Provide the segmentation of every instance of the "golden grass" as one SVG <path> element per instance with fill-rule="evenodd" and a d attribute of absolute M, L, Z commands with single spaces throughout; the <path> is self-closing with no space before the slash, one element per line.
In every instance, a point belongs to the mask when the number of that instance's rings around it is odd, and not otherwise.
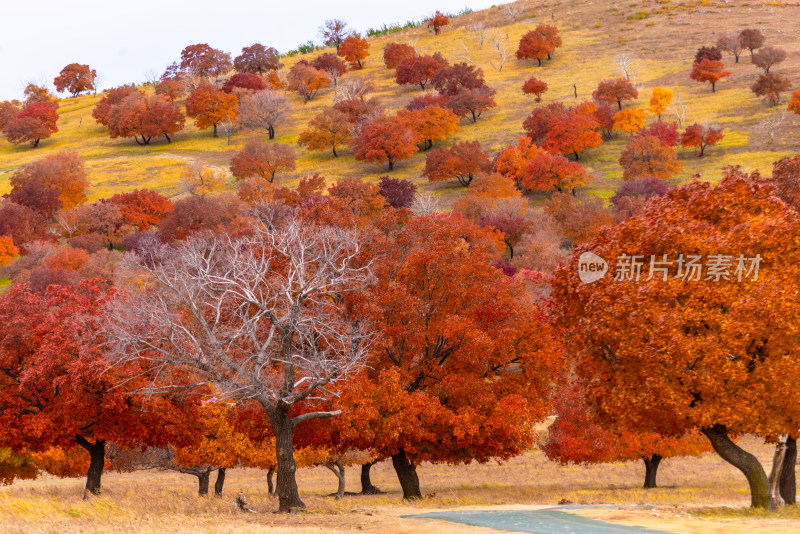
<path fill-rule="evenodd" d="M 572 83 L 577 85 L 579 100 L 586 99 L 601 79 L 619 74 L 613 60 L 621 52 L 631 53 L 638 60 L 638 77 L 644 87 L 637 106 L 647 107 L 652 87 L 668 87 L 686 103 L 689 122 L 714 121 L 723 127 L 726 137 L 703 158 L 694 157 L 692 150 L 680 150 L 684 168 L 677 181 L 685 181 L 700 172 L 706 180 L 718 180 L 722 165 L 737 164 L 768 173 L 774 160 L 797 151 L 798 120 L 794 118 L 777 135 L 774 144 L 761 144 L 755 130 L 759 121 L 782 110 L 786 106 L 768 107 L 747 89 L 758 73 L 744 53 L 739 64 L 723 58 L 733 75 L 721 81 L 714 95 L 707 84 L 700 85 L 687 78 L 694 52 L 699 45 L 713 43 L 718 33 L 758 22 L 771 44 L 788 50 L 790 58 L 778 67 L 780 72 L 791 72 L 800 66 L 800 45 L 796 36 L 769 30 L 785 26 L 786 17 L 797 12 L 790 4 L 741 3 L 738 7 L 723 3 L 650 0 L 625 4 L 606 2 L 529 1 L 517 23 L 513 24 L 501 6 L 459 17 L 438 37 L 423 26 L 371 39 L 371 53 L 363 70 L 350 72 L 342 78 L 362 76 L 375 84 L 375 94 L 389 110 L 396 110 L 421 93 L 420 89 L 396 86 L 391 72 L 382 65 L 382 46 L 393 41 L 414 43 L 422 53 L 442 52 L 451 62 L 464 61 L 464 55 L 483 69 L 488 83 L 497 90 L 498 107 L 484 114 L 477 124 L 462 123 L 462 129 L 445 143 L 479 140 L 488 150 L 498 150 L 523 134 L 521 123 L 536 104 L 519 90 L 524 80 L 535 74 L 550 85 L 543 103 L 555 101 L 574 102 Z M 176 179 L 181 164 L 196 161 L 226 169 L 231 155 L 251 134 L 237 135 L 229 147 L 223 138 L 213 138 L 209 130 L 198 131 L 191 123 L 169 143 L 156 139 L 151 146 L 140 147 L 131 140 L 111 138 L 90 116 L 99 96 L 83 96 L 61 101 L 59 132 L 37 149 L 0 143 L 0 194 L 8 192 L 8 177 L 20 166 L 58 150 L 77 150 L 87 159 L 94 200 L 137 187 L 153 187 L 167 194 L 177 194 Z M 327 153 L 309 152 L 298 147 L 299 162 L 296 171 L 277 180 L 291 186 L 306 174 L 318 172 L 332 181 L 344 176 L 357 175 L 373 181 L 388 173 L 385 166 L 357 162 L 348 148 L 336 159 Z M 626 141 L 623 137 L 586 152 L 581 160 L 597 178 L 587 186 L 590 192 L 606 199 L 622 180 L 617 161 Z M 554 24 L 561 28 L 564 45 L 542 69 L 533 62 L 517 60 L 512 56 L 521 35 L 539 21 Z M 277 128 L 277 141 L 293 144 L 309 119 L 332 104 L 333 92 L 329 88 L 305 105 L 297 95 L 289 95 L 293 111 L 291 121 Z M 463 188 L 429 184 L 420 177 L 426 154 L 419 153 L 410 160 L 398 163 L 391 176 L 415 180 L 450 203 Z M 492 67 L 498 56 L 488 37 L 481 48 L 468 25 L 482 20 L 508 38 L 510 57 L 501 73 Z M 329 50 L 285 58 L 286 68 L 302 58 L 311 58 Z"/>
<path fill-rule="evenodd" d="M 326 496 L 336 488 L 335 478 L 325 468 L 303 469 L 297 473 L 301 492 L 310 512 L 294 519 L 267 514 L 241 514 L 231 507 L 234 496 L 241 491 L 255 510 L 266 513 L 277 508 L 277 501 L 266 494 L 265 472 L 251 469 L 228 470 L 224 499 L 197 498 L 195 477 L 168 472 L 108 473 L 103 477 L 104 496 L 86 501 L 81 498 L 82 480 L 45 477 L 36 481 L 21 481 L 0 490 L 0 520 L 5 532 L 169 532 L 180 533 L 212 528 L 212 532 L 250 532 L 267 525 L 270 532 L 332 532 L 337 526 L 345 531 L 361 529 L 378 532 L 391 532 L 397 515 L 434 509 L 512 505 L 553 505 L 564 499 L 579 504 L 592 504 L 703 507 L 700 517 L 724 518 L 728 506 L 740 511 L 749 504 L 747 483 L 739 472 L 712 453 L 698 458 L 680 458 L 663 460 L 659 473 L 659 489 L 641 490 L 644 473 L 642 461 L 591 466 L 558 466 L 548 460 L 536 449 L 508 462 L 454 466 L 422 464 L 418 469 L 425 499 L 415 503 L 402 503 L 397 479 L 388 461 L 373 467 L 373 483 L 388 493 L 375 496 L 350 496 L 338 501 Z M 771 456 L 771 447 L 747 436 L 740 442 L 767 466 Z M 358 468 L 347 469 L 348 491 L 359 492 Z M 783 512 L 782 518 L 798 520 L 796 513 Z M 742 517 L 751 517 L 751 512 L 740 512 Z M 415 532 L 410 528 L 396 532 Z"/>

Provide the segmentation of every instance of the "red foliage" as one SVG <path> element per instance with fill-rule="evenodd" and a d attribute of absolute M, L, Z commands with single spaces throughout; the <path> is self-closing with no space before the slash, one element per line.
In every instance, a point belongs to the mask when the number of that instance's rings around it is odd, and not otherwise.
<path fill-rule="evenodd" d="M 383 116 L 375 118 L 365 125 L 354 141 L 355 160 L 379 163 L 388 163 L 389 170 L 393 170 L 395 162 L 410 158 L 418 149 L 416 143 L 416 136 L 413 131 L 394 117 Z"/>
<path fill-rule="evenodd" d="M 25 106 L 14 118 L 5 125 L 3 132 L 10 143 L 17 144 L 30 142 L 33 147 L 37 147 L 41 139 L 49 138 L 54 133 L 58 132 L 57 121 L 59 117 L 56 106 L 48 102 L 37 102 Z"/>
<path fill-rule="evenodd" d="M 486 85 L 476 88 L 462 88 L 456 93 L 449 96 L 448 106 L 458 117 L 468 117 L 474 124 L 484 111 L 486 111 L 497 106 L 497 104 L 493 97 L 496 91 Z"/>
<path fill-rule="evenodd" d="M 331 53 L 325 53 L 318 56 L 311 61 L 311 66 L 320 70 L 328 74 L 335 86 L 339 77 L 347 72 L 347 64 L 335 54 Z"/>
<path fill-rule="evenodd" d="M 522 92 L 525 94 L 532 94 L 536 96 L 536 102 L 541 102 L 541 97 L 543 93 L 547 91 L 548 87 L 547 83 L 534 77 L 532 77 L 525 81 L 522 87 Z"/>
<path fill-rule="evenodd" d="M 107 90 L 95 107 L 92 112 L 92 117 L 95 118 L 96 122 L 108 127 L 108 116 L 113 107 L 119 104 L 128 97 L 132 95 L 139 95 L 143 93 L 135 86 L 131 85 L 125 85 Z M 173 80 L 168 81 L 178 83 Z M 180 84 L 182 93 L 182 84 Z M 169 99 L 174 100 L 174 98 Z"/>
<path fill-rule="evenodd" d="M 394 69 L 402 61 L 407 58 L 416 56 L 416 50 L 411 45 L 400 43 L 388 43 L 384 48 L 383 56 L 385 65 L 387 69 Z"/>
<path fill-rule="evenodd" d="M 626 100 L 632 100 L 638 98 L 638 92 L 628 79 L 624 78 L 619 78 L 615 79 L 610 79 L 601 81 L 598 86 L 592 94 L 594 100 L 613 106 L 614 103 L 618 104 L 618 109 L 622 111 L 622 102 Z"/>
<path fill-rule="evenodd" d="M 431 85 L 441 94 L 451 96 L 458 94 L 463 89 L 478 89 L 486 86 L 482 69 L 476 67 L 468 63 L 464 62 L 454 64 L 450 66 L 446 66 L 435 73 L 430 80 Z"/>
<path fill-rule="evenodd" d="M 169 213 L 175 208 L 172 201 L 155 191 L 147 189 L 140 189 L 129 192 L 116 194 L 108 200 L 117 206 L 125 223 L 144 231 L 157 224 Z"/>
<path fill-rule="evenodd" d="M 587 173 L 583 166 L 564 157 L 542 150 L 528 161 L 523 168 L 519 178 L 520 185 L 525 189 L 531 191 L 546 191 L 556 189 L 560 192 L 564 189 L 572 189 L 585 184 L 587 180 Z"/>
<path fill-rule="evenodd" d="M 675 122 L 666 122 L 658 121 L 638 131 L 636 136 L 649 136 L 656 137 L 663 145 L 673 147 L 677 145 L 680 135 L 678 131 L 678 124 Z"/>
<path fill-rule="evenodd" d="M 235 74 L 226 80 L 222 87 L 222 91 L 231 94 L 235 88 L 247 90 L 253 92 L 263 90 L 267 88 L 267 83 L 263 77 L 251 72 L 243 72 Z"/>
<path fill-rule="evenodd" d="M 94 83 L 96 76 L 96 71 L 85 64 L 72 63 L 64 67 L 59 74 L 52 82 L 58 92 L 69 91 L 73 97 L 84 91 L 94 90 L 95 86 Z"/>
<path fill-rule="evenodd" d="M 703 125 L 696 123 L 687 127 L 681 137 L 681 145 L 684 147 L 697 147 L 699 150 L 699 157 L 703 156 L 706 147 L 714 145 L 724 137 L 720 128 L 710 125 Z"/>
<path fill-rule="evenodd" d="M 395 80 L 398 85 L 419 85 L 424 92 L 426 85 L 435 74 L 449 65 L 448 61 L 438 52 L 431 56 L 425 55 L 416 55 L 405 58 L 397 64 L 395 74 Z"/>
<path fill-rule="evenodd" d="M 258 42 L 250 46 L 242 48 L 242 53 L 234 59 L 233 64 L 234 69 L 240 73 L 254 73 L 263 74 L 269 71 L 277 71 L 281 66 L 279 59 L 279 52 L 273 47 L 266 47 Z"/>
<path fill-rule="evenodd" d="M 182 240 L 195 233 L 206 231 L 235 234 L 243 230 L 246 224 L 243 214 L 247 206 L 233 195 L 222 194 L 213 197 L 207 196 L 193 195 L 175 202 L 173 211 L 168 214 L 159 224 L 159 235 L 164 241 Z"/>
<path fill-rule="evenodd" d="M 178 106 L 166 97 L 161 95 L 147 96 L 137 93 L 129 96 L 111 108 L 106 119 L 109 132 L 111 138 L 124 137 L 133 137 L 138 145 L 148 145 L 154 136 L 163 136 L 171 143 L 171 135 L 183 129 L 185 119 Z"/>
<path fill-rule="evenodd" d="M 457 179 L 462 186 L 468 186 L 479 173 L 486 172 L 490 169 L 491 165 L 488 155 L 479 142 L 456 142 L 450 147 L 442 147 L 435 150 L 426 156 L 425 170 L 421 173 L 432 182 L 444 181 Z"/>
<path fill-rule="evenodd" d="M 244 147 L 231 158 L 230 168 L 233 176 L 240 180 L 253 176 L 258 176 L 272 183 L 277 172 L 294 171 L 296 164 L 296 155 L 290 146 L 276 142 L 270 143 L 253 139 L 247 142 Z"/>
<path fill-rule="evenodd" d="M 712 88 L 712 92 L 715 92 L 715 85 L 720 79 L 732 75 L 729 71 L 724 71 L 724 64 L 720 61 L 705 59 L 700 62 L 693 64 L 693 68 L 690 74 L 690 78 L 701 83 L 706 82 L 711 83 Z"/>
<path fill-rule="evenodd" d="M 12 187 L 10 199 L 32 208 L 47 216 L 51 217 L 57 209 L 71 209 L 87 200 L 87 191 L 90 186 L 84 164 L 84 160 L 75 152 L 60 152 L 48 156 L 20 168 L 11 178 L 9 182 Z M 44 193 L 41 199 L 37 199 L 27 194 L 35 191 Z M 56 194 L 57 204 L 53 203 L 52 194 L 45 191 L 50 190 Z"/>
<path fill-rule="evenodd" d="M 182 50 L 181 55 L 180 69 L 191 74 L 191 75 L 203 78 L 218 78 L 228 73 L 233 66 L 230 54 L 213 48 L 203 42 L 202 44 L 189 45 Z"/>
<path fill-rule="evenodd" d="M 439 35 L 442 27 L 450 24 L 450 20 L 448 16 L 444 14 L 437 10 L 433 16 L 428 20 L 427 26 L 434 30 L 435 35 Z"/>
<path fill-rule="evenodd" d="M 342 41 L 337 50 L 338 55 L 343 57 L 350 64 L 352 69 L 359 69 L 363 68 L 363 60 L 369 56 L 369 42 L 365 39 L 356 35 L 350 35 Z"/>

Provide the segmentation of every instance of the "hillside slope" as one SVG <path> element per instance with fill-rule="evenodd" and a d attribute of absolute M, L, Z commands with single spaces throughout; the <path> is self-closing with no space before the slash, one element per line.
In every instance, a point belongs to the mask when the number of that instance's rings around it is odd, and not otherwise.
<path fill-rule="evenodd" d="M 714 95 L 707 84 L 698 84 L 688 78 L 696 48 L 713 45 L 720 33 L 756 26 L 765 34 L 767 44 L 787 49 L 789 56 L 776 70 L 793 78 L 800 68 L 800 31 L 788 25 L 800 18 L 800 4 L 775 2 L 693 1 L 651 0 L 625 3 L 603 0 L 580 2 L 557 1 L 519 1 L 524 9 L 515 24 L 502 5 L 457 17 L 437 37 L 425 25 L 370 39 L 370 55 L 363 70 L 349 72 L 342 78 L 361 76 L 375 84 L 374 95 L 390 110 L 396 110 L 421 93 L 418 87 L 398 86 L 382 61 L 383 46 L 390 42 L 406 42 L 415 45 L 421 53 L 441 52 L 451 63 L 468 59 L 484 70 L 487 83 L 497 91 L 498 107 L 484 114 L 475 125 L 462 122 L 462 129 L 446 142 L 479 140 L 489 151 L 497 151 L 523 134 L 521 123 L 533 107 L 557 100 L 573 104 L 573 83 L 578 91 L 578 100 L 587 99 L 600 80 L 620 75 L 614 59 L 623 52 L 636 58 L 637 77 L 642 87 L 637 105 L 646 109 L 653 86 L 668 87 L 685 102 L 688 122 L 718 122 L 725 134 L 724 140 L 700 159 L 688 148 L 679 151 L 685 167 L 677 180 L 684 181 L 699 172 L 706 179 L 716 179 L 722 165 L 739 165 L 768 172 L 774 160 L 797 151 L 800 117 L 790 114 L 770 143 L 757 127 L 765 117 L 777 115 L 785 110 L 786 95 L 779 106 L 771 107 L 748 90 L 759 73 L 746 51 L 737 65 L 728 54 L 722 58 L 732 75 L 720 82 Z M 100 95 L 64 99 L 60 105 L 59 132 L 36 149 L 0 142 L 0 194 L 7 192 L 9 176 L 21 165 L 60 150 L 76 150 L 86 159 L 93 187 L 89 195 L 93 200 L 138 187 L 151 187 L 172 196 L 180 192 L 177 182 L 182 165 L 195 161 L 227 170 L 231 155 L 253 134 L 238 134 L 227 147 L 224 137 L 213 138 L 210 130 L 198 131 L 187 118 L 187 126 L 169 145 L 162 138 L 143 148 L 129 139 L 111 139 L 90 114 Z M 355 161 L 349 148 L 338 158 L 296 147 L 299 158 L 296 172 L 278 180 L 289 185 L 308 173 L 319 172 L 331 182 L 343 176 L 357 175 L 373 181 L 387 174 L 385 166 Z M 621 178 L 618 157 L 629 136 L 622 134 L 598 148 L 587 151 L 582 160 L 595 179 L 587 186 L 591 193 L 608 198 Z M 519 61 L 513 56 L 521 36 L 540 21 L 560 27 L 564 45 L 539 69 L 534 61 Z M 277 141 L 296 145 L 297 137 L 312 117 L 332 104 L 333 90 L 328 88 L 306 105 L 297 94 L 289 94 L 293 119 L 277 130 Z M 424 166 L 425 152 L 397 165 L 391 176 L 411 179 L 449 200 L 461 189 L 454 184 L 429 184 L 419 176 Z M 480 20 L 508 41 L 509 59 L 500 73 L 495 68 L 499 57 L 489 36 L 481 46 L 469 27 Z M 532 74 L 546 81 L 550 88 L 539 105 L 520 91 L 522 83 Z M 286 69 L 302 58 L 310 59 L 330 49 L 283 58 Z M 795 88 L 800 87 L 800 77 L 794 78 Z"/>

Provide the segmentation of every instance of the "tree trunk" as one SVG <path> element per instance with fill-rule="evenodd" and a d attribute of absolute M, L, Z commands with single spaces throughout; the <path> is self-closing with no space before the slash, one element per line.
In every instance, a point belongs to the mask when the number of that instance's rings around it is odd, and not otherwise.
<path fill-rule="evenodd" d="M 748 480 L 751 496 L 751 507 L 767 508 L 769 504 L 769 488 L 766 474 L 763 468 L 755 456 L 742 449 L 729 438 L 725 425 L 716 425 L 701 430 L 709 440 L 713 448 L 722 458 L 742 472 Z"/>
<path fill-rule="evenodd" d="M 656 480 L 658 467 L 662 458 L 659 454 L 653 454 L 651 458 L 643 458 L 646 468 L 645 482 L 643 488 L 648 489 L 656 488 L 657 486 Z"/>
<path fill-rule="evenodd" d="M 337 478 L 338 484 L 336 495 L 337 499 L 343 499 L 345 492 L 345 468 L 341 460 L 341 457 L 337 457 L 334 462 L 329 458 L 325 465 L 325 467 L 332 471 Z"/>
<path fill-rule="evenodd" d="M 40 140 L 41 139 L 37 138 L 32 142 L 33 148 L 37 148 L 39 145 Z"/>
<path fill-rule="evenodd" d="M 577 88 L 576 84 L 573 84 L 574 94 L 574 98 L 578 98 L 577 89 Z"/>
<path fill-rule="evenodd" d="M 268 128 L 268 137 L 270 140 L 274 139 L 275 135 L 275 133 L 274 129 L 272 125 L 271 124 Z"/>
<path fill-rule="evenodd" d="M 796 504 L 796 484 L 795 471 L 797 459 L 797 444 L 795 439 L 787 436 L 786 445 L 786 453 L 784 457 L 784 462 L 780 480 L 780 495 L 784 502 L 792 505 Z"/>
<path fill-rule="evenodd" d="M 737 54 L 735 54 L 735 63 L 738 63 L 739 61 L 739 55 Z"/>
<path fill-rule="evenodd" d="M 371 483 L 370 472 L 371 467 L 377 463 L 377 460 L 361 465 L 361 495 L 373 495 L 383 493 Z"/>
<path fill-rule="evenodd" d="M 171 143 L 171 139 L 169 135 L 165 133 L 164 135 L 169 145 Z"/>
<path fill-rule="evenodd" d="M 334 157 L 338 157 L 338 154 L 337 154 L 335 146 L 332 147 L 332 152 Z"/>
<path fill-rule="evenodd" d="M 539 68 L 540 67 L 542 66 L 542 62 L 540 58 L 537 58 Z"/>
<path fill-rule="evenodd" d="M 267 473 L 268 494 L 271 496 L 275 496 L 276 494 L 274 485 L 273 480 L 273 476 L 275 472 L 274 467 L 270 467 Z"/>
<path fill-rule="evenodd" d="M 206 497 L 209 491 L 210 475 L 210 469 L 194 475 L 198 477 L 198 495 L 201 497 Z"/>
<path fill-rule="evenodd" d="M 785 466 L 785 459 L 787 447 L 786 441 L 789 437 L 786 435 L 781 435 L 776 445 L 773 457 L 773 465 L 768 479 L 769 487 L 769 496 L 770 508 L 776 508 L 784 504 L 780 491 L 780 482 L 782 477 L 782 473 Z"/>
<path fill-rule="evenodd" d="M 618 107 L 621 112 L 622 109 L 621 100 L 618 100 Z"/>
<path fill-rule="evenodd" d="M 226 474 L 226 468 L 220 467 L 217 472 L 217 476 L 214 487 L 216 497 L 221 497 L 223 493 L 223 488 L 225 480 Z"/>
<path fill-rule="evenodd" d="M 89 452 L 90 456 L 90 465 L 88 469 L 85 487 L 84 499 L 88 497 L 88 494 L 99 495 L 101 491 L 101 481 L 105 460 L 105 440 L 98 440 L 93 444 L 86 440 L 83 436 L 77 435 L 75 439 L 76 443 Z"/>
<path fill-rule="evenodd" d="M 477 122 L 477 118 L 478 118 L 474 110 L 470 113 L 472 113 L 472 122 L 475 123 Z"/>
<path fill-rule="evenodd" d="M 279 498 L 279 513 L 289 513 L 298 509 L 304 509 L 305 505 L 299 495 L 296 479 L 296 466 L 293 449 L 294 422 L 288 417 L 288 408 L 284 409 L 278 408 L 275 412 L 272 423 L 276 441 L 277 473 L 277 494 Z"/>
<path fill-rule="evenodd" d="M 393 171 L 394 166 L 394 162 L 393 160 L 389 160 L 388 163 L 390 172 L 392 169 Z"/>
<path fill-rule="evenodd" d="M 712 93 L 715 93 L 715 82 L 712 82 Z"/>
<path fill-rule="evenodd" d="M 392 463 L 397 475 L 403 491 L 403 498 L 407 500 L 421 499 L 422 495 L 420 490 L 419 481 L 415 466 L 407 457 L 402 447 L 397 454 L 392 455 Z"/>
<path fill-rule="evenodd" d="M 575 160 L 578 161 L 579 161 L 579 153 L 576 151 L 574 151 Z"/>
<path fill-rule="evenodd" d="M 216 125 L 216 122 L 213 126 L 213 137 L 218 137 L 217 123 Z"/>

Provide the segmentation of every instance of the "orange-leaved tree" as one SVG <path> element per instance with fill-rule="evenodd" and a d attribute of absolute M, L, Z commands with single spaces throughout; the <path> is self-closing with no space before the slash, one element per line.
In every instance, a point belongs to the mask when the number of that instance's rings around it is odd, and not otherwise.
<path fill-rule="evenodd" d="M 409 158 L 418 151 L 416 134 L 396 117 L 379 116 L 365 124 L 354 141 L 355 160 L 380 163 L 388 163 L 389 170 L 393 170 L 395 162 Z"/>
<path fill-rule="evenodd" d="M 709 59 L 703 59 L 702 61 L 694 63 L 690 74 L 690 78 L 700 83 L 710 83 L 712 87 L 712 93 L 715 93 L 716 83 L 721 79 L 731 75 L 730 71 L 726 71 L 723 62 Z"/>
<path fill-rule="evenodd" d="M 433 182 L 457 179 L 462 186 L 468 186 L 479 173 L 488 171 L 491 165 L 488 155 L 478 141 L 472 142 L 456 142 L 450 147 L 441 147 L 427 155 L 423 175 Z"/>
<path fill-rule="evenodd" d="M 534 425 L 549 413 L 548 401 L 554 372 L 561 357 L 558 341 L 541 312 L 525 295 L 525 291 L 491 265 L 500 259 L 504 246 L 495 231 L 480 227 L 458 215 L 436 215 L 408 218 L 394 212 L 375 235 L 369 249 L 374 253 L 376 285 L 362 303 L 366 315 L 372 317 L 380 329 L 363 372 L 342 391 L 341 404 L 349 416 L 334 420 L 345 446 L 369 451 L 374 457 L 391 457 L 406 499 L 422 497 L 416 467 L 421 462 L 453 463 L 484 462 L 494 458 L 509 458 L 531 447 Z"/>
<path fill-rule="evenodd" d="M 201 130 L 212 126 L 214 138 L 218 135 L 217 128 L 218 124 L 225 121 L 234 121 L 237 114 L 238 98 L 234 95 L 224 91 L 211 84 L 202 84 L 193 90 L 186 100 L 185 106 L 187 116 L 194 118 L 196 127 Z"/>
<path fill-rule="evenodd" d="M 785 435 L 796 439 L 800 421 L 798 407 L 786 394 L 800 378 L 795 331 L 800 322 L 800 303 L 794 296 L 800 289 L 797 269 L 800 264 L 800 249 L 792 244 L 800 232 L 798 216 L 775 195 L 775 188 L 731 169 L 717 185 L 695 180 L 651 201 L 645 213 L 606 229 L 590 242 L 578 247 L 556 275 L 553 290 L 555 320 L 564 330 L 569 353 L 574 356 L 574 374 L 583 381 L 586 396 L 595 399 L 596 420 L 634 429 L 650 429 L 665 435 L 680 436 L 698 427 L 719 455 L 745 474 L 751 489 L 752 506 L 765 507 L 777 500 L 777 490 L 771 500 L 767 477 L 758 459 L 732 442 L 730 434 L 752 433 L 773 440 Z M 578 266 L 579 257 L 589 251 L 611 263 L 611 273 L 591 283 L 580 282 Z M 794 459 L 785 467 L 779 458 L 773 467 L 777 485 L 784 469 L 794 470 Z"/>
<path fill-rule="evenodd" d="M 352 69 L 359 69 L 363 68 L 363 62 L 369 55 L 369 42 L 365 39 L 357 35 L 350 35 L 343 40 L 337 49 L 337 54 L 350 64 Z"/>
<path fill-rule="evenodd" d="M 707 440 L 695 429 L 682 436 L 669 436 L 644 428 L 628 428 L 604 427 L 594 423 L 591 418 L 591 409 L 586 400 L 579 380 L 566 381 L 559 387 L 552 402 L 557 419 L 547 428 L 547 439 L 541 448 L 547 457 L 562 464 L 588 464 L 642 460 L 645 465 L 645 477 L 643 488 L 648 489 L 657 487 L 657 472 L 662 459 L 679 456 L 697 456 L 711 450 Z"/>

